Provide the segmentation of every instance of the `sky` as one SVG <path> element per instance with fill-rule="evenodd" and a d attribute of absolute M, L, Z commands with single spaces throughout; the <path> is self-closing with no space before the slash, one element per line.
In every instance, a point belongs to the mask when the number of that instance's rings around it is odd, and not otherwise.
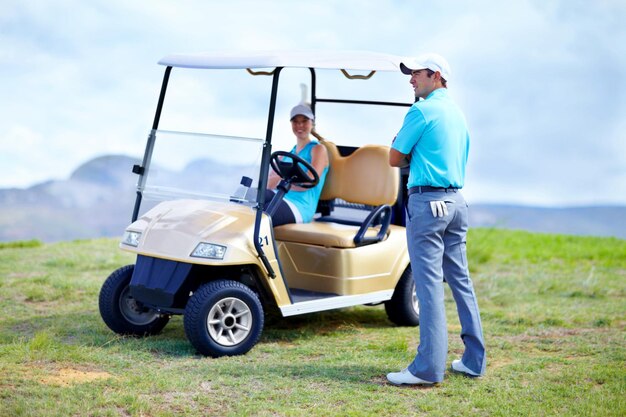
<path fill-rule="evenodd" d="M 524 204 L 551 207 L 594 205 L 626 205 L 626 2 L 618 0 L 516 0 L 364 1 L 349 0 L 219 1 L 197 0 L 3 0 L 0 4 L 0 188 L 24 188 L 51 179 L 66 180 L 77 167 L 92 158 L 107 154 L 141 155 L 151 124 L 164 69 L 156 62 L 167 54 L 219 50 L 313 49 L 376 51 L 405 56 L 434 51 L 448 58 L 454 78 L 449 84 L 450 93 L 464 110 L 471 132 L 471 146 L 464 194 L 470 203 Z M 218 103 L 226 108 L 247 92 L 235 84 L 221 87 L 228 92 Z M 383 119 L 384 135 L 391 140 L 401 125 L 402 116 Z M 409 102 L 413 94 L 407 79 L 398 78 Z"/>

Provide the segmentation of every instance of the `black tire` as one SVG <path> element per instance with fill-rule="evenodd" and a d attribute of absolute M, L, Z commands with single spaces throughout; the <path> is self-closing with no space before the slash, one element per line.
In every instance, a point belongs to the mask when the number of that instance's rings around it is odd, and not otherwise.
<path fill-rule="evenodd" d="M 412 271 L 409 265 L 402 275 L 397 284 L 392 297 L 389 301 L 385 302 L 385 308 L 388 318 L 394 323 L 400 326 L 415 326 L 419 325 L 419 307 L 415 290 L 415 284 L 412 275 Z"/>
<path fill-rule="evenodd" d="M 135 265 L 127 265 L 116 270 L 107 278 L 102 287 L 99 296 L 99 307 L 101 316 L 106 325 L 116 333 L 126 335 L 143 336 L 157 334 L 166 326 L 170 318 L 144 306 L 132 297 L 129 290 L 129 286 Z"/>
<path fill-rule="evenodd" d="M 190 298 L 185 309 L 184 320 L 184 328 L 188 339 L 201 355 L 214 357 L 240 355 L 247 353 L 259 340 L 264 326 L 264 314 L 262 305 L 257 295 L 247 286 L 239 282 L 228 280 L 218 280 L 202 285 Z"/>

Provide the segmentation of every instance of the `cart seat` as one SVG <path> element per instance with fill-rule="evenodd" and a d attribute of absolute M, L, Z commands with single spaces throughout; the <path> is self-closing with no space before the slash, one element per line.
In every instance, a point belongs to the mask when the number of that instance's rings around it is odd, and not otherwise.
<path fill-rule="evenodd" d="M 286 224 L 274 228 L 274 236 L 276 240 L 303 243 L 328 247 L 351 248 L 386 239 L 389 233 L 388 227 L 391 215 L 390 205 L 395 203 L 398 195 L 400 176 L 399 169 L 390 166 L 388 161 L 389 147 L 380 145 L 365 145 L 347 156 L 341 156 L 335 144 L 327 141 L 322 141 L 328 151 L 330 168 L 320 198 L 324 200 L 341 199 L 347 202 L 375 207 L 362 224 L 352 225 L 333 222 L 333 217 L 302 224 Z M 382 225 L 369 227 L 367 222 L 382 216 L 384 220 Z M 371 224 L 377 224 L 374 220 Z"/>
<path fill-rule="evenodd" d="M 321 222 L 315 221 L 310 223 L 296 224 L 287 224 L 274 228 L 274 236 L 276 240 L 283 241 L 302 243 L 327 247 L 346 248 L 352 248 L 357 247 L 354 238 L 359 228 L 358 226 L 349 225 L 329 222 Z M 370 227 L 366 233 L 366 238 L 376 238 L 378 231 L 375 227 Z"/>

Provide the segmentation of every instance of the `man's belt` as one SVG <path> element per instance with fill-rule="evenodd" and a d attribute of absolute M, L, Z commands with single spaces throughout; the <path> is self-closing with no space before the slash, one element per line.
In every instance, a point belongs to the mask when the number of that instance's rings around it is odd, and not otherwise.
<path fill-rule="evenodd" d="M 436 192 L 455 192 L 459 189 L 455 187 L 442 187 L 422 186 L 413 186 L 415 187 L 410 187 L 408 191 L 408 195 L 417 194 L 415 193 Z"/>

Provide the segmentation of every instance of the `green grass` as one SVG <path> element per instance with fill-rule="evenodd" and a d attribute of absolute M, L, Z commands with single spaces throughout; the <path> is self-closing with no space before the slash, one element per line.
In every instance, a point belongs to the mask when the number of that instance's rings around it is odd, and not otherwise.
<path fill-rule="evenodd" d="M 416 415 L 526 416 L 531 415 L 626 416 L 626 240 L 550 235 L 477 228 L 468 236 L 469 261 L 481 309 L 489 360 L 486 377 L 473 379 L 447 373 L 445 382 L 433 388 L 398 388 L 387 384 L 384 375 L 407 365 L 413 358 L 420 330 L 392 326 L 380 305 L 269 320 L 260 343 L 245 356 L 215 359 L 198 356 L 185 338 L 181 317 L 174 318 L 160 335 L 144 339 L 116 336 L 102 323 L 96 302 L 103 280 L 115 269 L 134 260 L 117 248 L 117 241 L 105 239 L 43 244 L 36 242 L 0 245 L 0 416 L 330 416 L 393 416 Z M 448 291 L 446 295 L 450 341 L 449 361 L 463 353 L 454 303 Z"/>
<path fill-rule="evenodd" d="M 20 241 L 4 242 L 0 242 L 0 250 L 8 248 L 15 248 L 38 247 L 43 245 L 43 241 L 38 240 L 32 239 L 34 240 Z"/>

